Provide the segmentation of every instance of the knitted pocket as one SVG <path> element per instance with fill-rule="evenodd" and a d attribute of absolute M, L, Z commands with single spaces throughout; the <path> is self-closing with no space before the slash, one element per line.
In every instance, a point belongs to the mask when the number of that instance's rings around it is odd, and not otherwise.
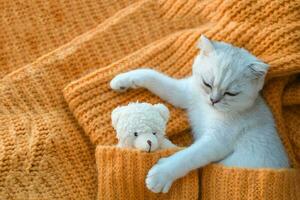
<path fill-rule="evenodd" d="M 173 199 L 188 200 L 198 199 L 199 181 L 198 171 L 193 171 L 186 176 L 174 182 L 169 192 L 165 194 L 161 193 L 157 194 L 148 190 L 145 185 L 145 178 L 150 168 L 157 162 L 159 158 L 168 156 L 174 153 L 176 149 L 161 150 L 151 153 L 144 152 L 134 149 L 120 148 L 112 146 L 102 146 L 98 145 L 96 149 L 96 159 L 98 174 L 98 199 L 121 200 L 148 200 L 153 199 L 160 200 L 158 199 L 167 200 Z"/>
<path fill-rule="evenodd" d="M 202 200 L 226 200 L 230 199 L 251 200 L 257 200 L 261 199 L 272 200 L 285 200 L 300 199 L 300 175 L 298 170 L 292 169 L 254 169 L 230 167 L 215 164 L 207 166 L 203 169 L 202 174 L 201 192 Z"/>

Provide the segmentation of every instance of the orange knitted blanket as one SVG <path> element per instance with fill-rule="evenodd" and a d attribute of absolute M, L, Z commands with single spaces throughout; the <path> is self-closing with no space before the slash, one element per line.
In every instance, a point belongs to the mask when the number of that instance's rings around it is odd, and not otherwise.
<path fill-rule="evenodd" d="M 300 199 L 300 77 L 300 10 L 299 1 L 293 0 L 274 1 L 270 0 L 127 0 L 43 0 L 29 0 L 21 1 L 1 0 L 0 6 L 0 198 L 17 200 L 64 199 L 148 199 L 198 199 L 199 195 L 204 200 L 216 199 L 220 200 L 235 199 Z M 170 155 L 174 150 L 161 151 L 149 154 L 127 149 L 119 149 L 113 146 L 116 142 L 115 135 L 110 120 L 110 113 L 115 106 L 133 101 L 160 102 L 162 101 L 143 89 L 131 91 L 125 94 L 119 94 L 110 90 L 108 83 L 118 73 L 143 66 L 147 66 L 178 78 L 190 75 L 193 59 L 197 53 L 196 43 L 201 33 L 215 40 L 221 40 L 245 48 L 269 64 L 270 68 L 263 94 L 274 115 L 279 133 L 291 161 L 292 169 L 248 169 L 210 165 L 199 171 L 195 171 L 175 183 L 168 194 L 154 194 L 147 190 L 144 183 L 145 175 L 149 169 L 160 157 Z M 171 119 L 168 125 L 168 136 L 176 143 L 183 146 L 190 144 L 190 129 L 184 112 L 169 105 L 171 112 Z"/>

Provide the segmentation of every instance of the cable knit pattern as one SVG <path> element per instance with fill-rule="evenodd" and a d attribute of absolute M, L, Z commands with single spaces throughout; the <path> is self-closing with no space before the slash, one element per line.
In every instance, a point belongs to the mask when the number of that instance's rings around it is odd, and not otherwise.
<path fill-rule="evenodd" d="M 300 161 L 300 84 L 299 80 L 300 64 L 300 43 L 299 2 L 295 0 L 274 1 L 270 0 L 208 0 L 204 1 L 192 0 L 105 0 L 69 1 L 47 0 L 19 1 L 3 0 L 0 4 L 1 28 L 0 37 L 0 199 L 97 199 L 195 199 L 199 193 L 203 199 L 300 199 L 300 177 L 299 173 Z M 175 182 L 171 193 L 164 196 L 150 193 L 143 183 L 147 171 L 158 158 L 173 153 L 169 151 L 146 154 L 133 150 L 121 149 L 111 146 L 117 142 L 110 120 L 110 113 L 115 107 L 132 101 L 161 102 L 159 98 L 141 89 L 122 94 L 110 91 L 109 82 L 116 74 L 141 67 L 147 66 L 178 78 L 190 75 L 193 60 L 198 51 L 195 44 L 201 33 L 212 39 L 228 42 L 247 49 L 271 65 L 263 94 L 274 115 L 279 133 L 290 159 L 293 169 L 253 169 L 231 168 L 218 165 L 206 166 L 199 177 L 196 170 L 186 177 Z M 185 112 L 170 105 L 171 117 L 167 131 L 168 136 L 176 143 L 182 146 L 187 146 L 191 143 L 190 130 Z M 198 179 L 201 179 L 201 188 L 198 187 Z"/>
<path fill-rule="evenodd" d="M 285 169 L 281 170 L 259 169 L 255 170 L 244 168 L 225 167 L 220 165 L 211 165 L 204 168 L 202 174 L 203 175 L 201 191 L 202 199 L 226 200 L 231 199 L 241 199 L 254 200 L 261 199 L 284 200 L 300 199 L 300 190 L 299 171 L 291 169 L 287 170 Z"/>
<path fill-rule="evenodd" d="M 154 153 L 141 152 L 141 151 L 133 149 L 120 149 L 115 147 L 98 145 L 96 151 L 96 160 L 98 172 L 98 199 L 124 200 L 131 199 L 157 199 L 155 200 L 175 199 L 194 200 L 198 199 L 198 190 L 199 186 L 198 177 L 198 172 L 194 171 L 175 182 L 175 183 L 167 194 L 158 194 L 152 192 L 145 187 L 145 177 L 152 166 L 156 163 L 159 158 L 170 155 L 176 151 L 174 150 L 160 150 Z"/>

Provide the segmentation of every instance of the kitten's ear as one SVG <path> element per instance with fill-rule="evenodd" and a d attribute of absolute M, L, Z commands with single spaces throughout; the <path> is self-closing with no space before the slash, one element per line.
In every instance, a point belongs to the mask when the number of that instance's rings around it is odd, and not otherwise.
<path fill-rule="evenodd" d="M 215 50 L 214 45 L 213 47 L 213 42 L 206 37 L 207 36 L 201 35 L 199 40 L 198 41 L 197 46 L 203 53 L 203 54 L 207 56 L 208 55 Z"/>
<path fill-rule="evenodd" d="M 269 65 L 261 61 L 256 61 L 254 62 L 249 65 L 248 66 L 251 72 L 255 77 L 260 78 L 265 76 L 269 67 Z"/>

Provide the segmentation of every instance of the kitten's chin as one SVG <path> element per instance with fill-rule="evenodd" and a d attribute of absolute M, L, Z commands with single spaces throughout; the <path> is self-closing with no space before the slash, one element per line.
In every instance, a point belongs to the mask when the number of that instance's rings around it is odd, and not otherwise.
<path fill-rule="evenodd" d="M 242 113 L 246 111 L 252 107 L 253 105 L 254 104 L 244 105 L 234 105 L 236 106 L 230 105 L 222 105 L 221 103 L 219 104 L 211 105 L 210 103 L 210 105 L 213 109 L 221 113 L 227 114 L 231 114 Z"/>
<path fill-rule="evenodd" d="M 214 105 L 210 104 L 211 107 L 215 110 L 219 112 L 226 113 L 236 112 L 234 109 L 222 106 L 223 105 L 216 104 Z"/>
<path fill-rule="evenodd" d="M 247 108 L 243 106 L 236 105 L 236 106 L 228 104 L 225 104 L 221 102 L 214 105 L 210 104 L 209 104 L 213 109 L 221 113 L 229 114 L 242 112 L 248 108 L 247 106 Z"/>

